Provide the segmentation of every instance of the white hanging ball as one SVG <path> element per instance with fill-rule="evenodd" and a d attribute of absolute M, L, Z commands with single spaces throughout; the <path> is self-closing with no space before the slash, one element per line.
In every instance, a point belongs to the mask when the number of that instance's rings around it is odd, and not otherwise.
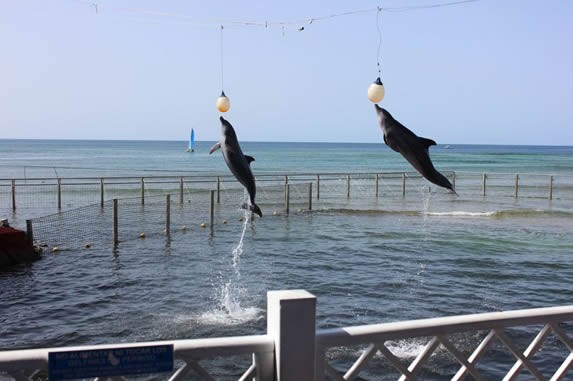
<path fill-rule="evenodd" d="M 223 91 L 222 90 L 221 96 L 217 98 L 216 105 L 218 111 L 223 112 L 227 112 L 230 108 L 230 101 Z"/>
<path fill-rule="evenodd" d="M 379 77 L 378 77 L 376 81 L 371 84 L 370 85 L 368 89 L 368 97 L 371 102 L 376 103 L 381 102 L 384 97 L 385 93 L 385 90 L 383 85 Z"/>

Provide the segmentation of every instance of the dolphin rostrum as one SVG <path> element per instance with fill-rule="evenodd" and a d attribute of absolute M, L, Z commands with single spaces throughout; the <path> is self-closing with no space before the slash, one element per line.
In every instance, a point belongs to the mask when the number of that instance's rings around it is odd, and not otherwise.
<path fill-rule="evenodd" d="M 429 181 L 437 185 L 448 189 L 455 193 L 452 185 L 448 179 L 434 168 L 429 155 L 429 147 L 437 144 L 433 140 L 416 136 L 415 134 L 392 117 L 388 111 L 375 104 L 378 120 L 383 133 L 384 142 L 393 150 L 400 153 L 421 175 Z"/>
<path fill-rule="evenodd" d="M 224 159 L 228 167 L 235 177 L 247 190 L 250 202 L 249 205 L 244 204 L 243 207 L 262 217 L 261 209 L 255 203 L 256 187 L 255 180 L 250 167 L 250 163 L 256 159 L 243 153 L 241 149 L 235 132 L 231 124 L 221 116 L 220 118 L 221 124 L 221 140 L 210 148 L 209 154 L 211 154 L 221 147 Z"/>

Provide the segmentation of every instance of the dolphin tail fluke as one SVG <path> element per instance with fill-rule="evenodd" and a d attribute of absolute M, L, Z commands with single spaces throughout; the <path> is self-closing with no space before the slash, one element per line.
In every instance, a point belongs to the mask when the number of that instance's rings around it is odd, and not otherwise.
<path fill-rule="evenodd" d="M 253 203 L 252 205 L 246 203 L 242 205 L 242 209 L 248 210 L 254 213 L 255 214 L 259 215 L 259 217 L 262 217 L 262 213 L 261 209 L 257 205 Z"/>

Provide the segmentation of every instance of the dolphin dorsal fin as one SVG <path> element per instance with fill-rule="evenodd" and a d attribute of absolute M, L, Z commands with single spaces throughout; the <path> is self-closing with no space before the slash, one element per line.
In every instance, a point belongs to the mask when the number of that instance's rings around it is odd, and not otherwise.
<path fill-rule="evenodd" d="M 245 158 L 249 164 L 254 161 L 255 161 L 255 158 L 251 156 L 247 155 L 245 155 Z"/>
<path fill-rule="evenodd" d="M 436 142 L 430 139 L 425 138 L 421 137 L 418 137 L 418 138 L 420 142 L 424 147 L 424 148 L 428 149 L 430 146 L 435 145 L 436 145 Z"/>

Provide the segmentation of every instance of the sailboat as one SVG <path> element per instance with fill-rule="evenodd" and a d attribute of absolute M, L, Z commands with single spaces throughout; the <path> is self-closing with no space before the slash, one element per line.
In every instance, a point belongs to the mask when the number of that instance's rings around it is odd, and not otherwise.
<path fill-rule="evenodd" d="M 190 135 L 189 144 L 188 149 L 187 147 L 186 152 L 194 152 L 195 140 L 195 135 L 194 130 L 192 127 Z"/>

